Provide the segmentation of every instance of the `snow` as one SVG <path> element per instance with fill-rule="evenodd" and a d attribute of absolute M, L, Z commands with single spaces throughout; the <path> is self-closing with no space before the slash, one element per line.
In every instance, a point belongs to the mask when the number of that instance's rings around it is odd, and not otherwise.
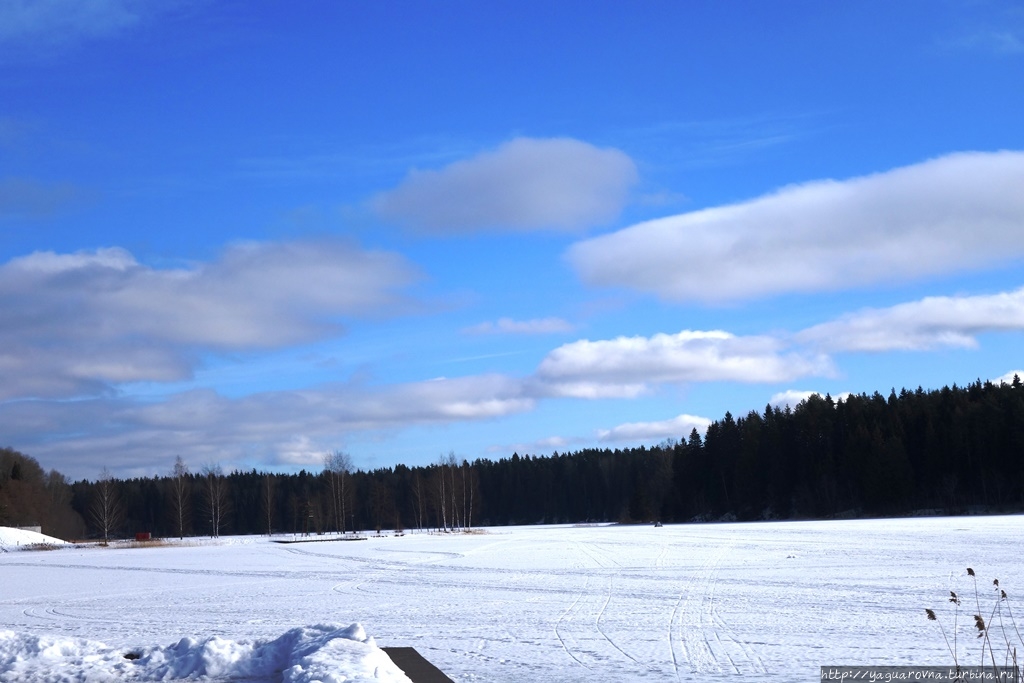
<path fill-rule="evenodd" d="M 982 604 L 995 577 L 1012 597 L 1024 584 L 1019 549 L 1024 541 L 1024 517 L 985 517 L 651 526 L 560 526 L 497 528 L 473 535 L 415 533 L 348 543 L 279 544 L 255 537 L 146 548 L 81 548 L 0 554 L 0 645 L 0 681 L 171 680 L 184 677 L 203 680 L 397 680 L 386 656 L 357 626 L 341 629 L 336 624 L 362 623 L 385 646 L 412 646 L 456 681 L 807 680 L 823 665 L 947 665 L 952 661 L 937 625 L 925 618 L 924 608 L 936 609 L 948 633 L 952 625 L 948 590 L 973 597 L 974 582 L 964 574 L 968 565 L 977 571 Z M 960 647 L 977 648 L 974 636 L 963 631 Z"/>
<path fill-rule="evenodd" d="M 60 682 L 129 680 L 140 681 L 162 681 L 175 679 L 274 681 L 285 683 L 340 683 L 352 681 L 391 681 L 395 683 L 409 683 L 409 679 L 365 633 L 359 624 L 344 628 L 331 624 L 296 628 L 271 641 L 235 641 L 214 636 L 202 639 L 186 638 L 171 646 L 135 648 L 127 652 L 87 639 L 20 634 L 10 631 L 0 632 L 0 681 L 35 681 Z"/>
<path fill-rule="evenodd" d="M 46 546 L 65 545 L 66 541 L 39 533 L 31 531 L 8 527 L 4 527 L 0 526 L 0 552 L 7 552 L 13 550 L 21 550 L 31 546 L 48 545 Z"/>

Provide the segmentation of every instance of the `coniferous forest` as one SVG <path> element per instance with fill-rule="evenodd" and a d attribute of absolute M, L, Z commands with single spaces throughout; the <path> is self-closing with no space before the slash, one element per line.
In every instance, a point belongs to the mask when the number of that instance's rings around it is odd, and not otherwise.
<path fill-rule="evenodd" d="M 1024 387 L 1016 376 L 1012 384 L 973 383 L 965 387 L 853 395 L 838 400 L 814 395 L 793 409 L 771 407 L 739 417 L 728 414 L 711 424 L 703 438 L 696 430 L 652 448 L 591 449 L 540 456 L 513 454 L 505 459 L 464 461 L 449 453 L 428 466 L 355 470 L 347 453 L 325 456 L 322 470 L 285 474 L 250 471 L 221 472 L 215 465 L 191 472 L 180 459 L 168 463 L 165 476 L 119 480 L 104 472 L 97 480 L 69 483 L 58 471 L 45 472 L 33 458 L 9 449 L 0 450 L 0 525 L 42 525 L 44 532 L 68 538 L 123 536 L 146 531 L 158 537 L 274 533 L 314 533 L 391 529 L 455 529 L 508 524 L 796 519 L 936 513 L 1024 511 Z"/>

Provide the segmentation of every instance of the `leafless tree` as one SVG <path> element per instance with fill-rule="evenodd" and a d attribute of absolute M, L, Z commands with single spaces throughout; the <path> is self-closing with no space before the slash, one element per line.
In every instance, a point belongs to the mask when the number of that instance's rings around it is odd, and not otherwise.
<path fill-rule="evenodd" d="M 476 498 L 479 486 L 478 478 L 476 468 L 464 460 L 462 466 L 464 506 L 466 503 L 466 497 L 468 494 L 468 508 L 464 511 L 465 528 L 471 529 L 473 516 L 474 502 Z"/>
<path fill-rule="evenodd" d="M 436 477 L 437 483 L 437 496 L 439 512 L 438 519 L 441 523 L 441 530 L 448 531 L 446 484 L 446 475 L 445 473 L 446 461 L 443 455 L 439 459 Z"/>
<path fill-rule="evenodd" d="M 189 471 L 181 456 L 177 456 L 170 475 L 171 499 L 171 510 L 175 524 L 179 533 L 179 539 L 183 538 L 185 526 L 188 518 L 189 478 Z"/>
<path fill-rule="evenodd" d="M 227 492 L 223 473 L 219 465 L 205 465 L 202 470 L 204 481 L 203 489 L 205 496 L 206 511 L 209 517 L 212 537 L 218 537 L 224 524 L 224 517 L 227 505 Z"/>
<path fill-rule="evenodd" d="M 105 546 L 109 541 L 110 536 L 122 522 L 123 512 L 119 499 L 115 479 L 108 469 L 104 466 L 96 483 L 94 498 L 91 508 L 91 516 L 103 536 Z"/>
<path fill-rule="evenodd" d="M 444 468 L 447 469 L 449 480 L 449 490 L 452 530 L 462 527 L 462 523 L 459 518 L 458 494 L 456 482 L 456 471 L 458 467 L 458 462 L 454 451 L 450 451 L 444 463 Z"/>
<path fill-rule="evenodd" d="M 353 466 L 351 456 L 345 452 L 337 450 L 324 456 L 324 472 L 327 477 L 331 494 L 331 507 L 334 517 L 336 529 L 342 532 L 346 531 L 346 510 L 347 500 L 350 495 L 351 486 L 347 486 L 348 475 L 353 471 Z"/>

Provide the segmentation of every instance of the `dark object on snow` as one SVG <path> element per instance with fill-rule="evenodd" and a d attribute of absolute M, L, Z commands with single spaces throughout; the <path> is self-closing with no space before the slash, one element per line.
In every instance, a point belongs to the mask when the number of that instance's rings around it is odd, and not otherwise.
<path fill-rule="evenodd" d="M 124 654 L 123 657 L 128 660 L 136 660 L 140 659 L 141 655 L 137 653 L 131 652 Z"/>
<path fill-rule="evenodd" d="M 424 658 L 413 647 L 384 647 L 381 648 L 402 671 L 415 683 L 454 683 L 443 672 Z"/>
<path fill-rule="evenodd" d="M 662 522 L 658 521 L 653 525 L 656 527 L 661 527 L 663 526 Z"/>
<path fill-rule="evenodd" d="M 301 536 L 297 537 L 293 535 L 291 538 L 273 538 L 272 542 L 283 544 L 323 542 L 346 541 L 356 541 L 367 540 L 367 537 L 362 535 L 344 536 L 334 536 L 319 538 Z"/>

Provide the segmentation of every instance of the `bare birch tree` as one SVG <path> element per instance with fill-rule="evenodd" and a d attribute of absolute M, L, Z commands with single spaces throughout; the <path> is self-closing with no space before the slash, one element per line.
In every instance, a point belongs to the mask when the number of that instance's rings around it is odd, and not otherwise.
<path fill-rule="evenodd" d="M 210 523 L 212 537 L 218 537 L 224 524 L 224 516 L 227 505 L 227 491 L 222 470 L 219 465 L 205 465 L 202 470 L 202 475 L 204 479 L 204 489 L 206 510 Z"/>
<path fill-rule="evenodd" d="M 111 535 L 121 523 L 123 516 L 123 512 L 118 495 L 115 479 L 108 469 L 104 466 L 96 483 L 94 499 L 91 508 L 91 517 L 103 536 L 104 545 L 108 544 Z"/>
<path fill-rule="evenodd" d="M 447 507 L 445 467 L 446 463 L 444 456 L 439 457 L 437 473 L 436 477 L 438 490 L 437 492 L 438 498 L 439 514 L 438 519 L 441 523 L 441 531 L 448 531 L 448 525 L 446 509 Z"/>
<path fill-rule="evenodd" d="M 452 527 L 453 531 L 462 526 L 459 517 L 458 494 L 456 483 L 456 470 L 458 466 L 457 458 L 454 451 L 450 451 L 445 462 L 445 466 L 448 472 L 449 480 L 449 487 L 450 504 Z"/>
<path fill-rule="evenodd" d="M 188 518 L 189 478 L 189 471 L 182 458 L 177 456 L 170 475 L 171 499 L 173 520 L 179 534 L 179 539 L 183 539 L 184 529 Z"/>
<path fill-rule="evenodd" d="M 461 467 L 462 473 L 463 500 L 464 510 L 463 516 L 465 529 L 472 529 L 473 523 L 473 515 L 474 503 L 479 485 L 476 469 L 464 459 Z"/>
<path fill-rule="evenodd" d="M 353 469 L 351 456 L 343 451 L 337 450 L 324 456 L 324 471 L 327 476 L 332 499 L 331 503 L 336 529 L 341 532 L 346 531 L 346 511 L 347 499 L 350 495 L 351 486 L 347 486 L 348 475 L 352 473 Z"/>

